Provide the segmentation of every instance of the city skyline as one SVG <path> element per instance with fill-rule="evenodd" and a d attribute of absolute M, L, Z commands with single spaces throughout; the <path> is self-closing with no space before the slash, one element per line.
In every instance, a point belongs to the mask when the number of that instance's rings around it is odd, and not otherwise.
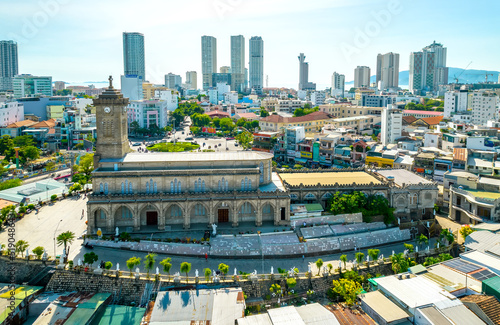
<path fill-rule="evenodd" d="M 0 24 L 0 39 L 17 41 L 19 53 L 19 73 L 53 76 L 53 80 L 63 80 L 69 82 L 100 81 L 107 75 L 112 74 L 117 78 L 123 70 L 122 45 L 122 32 L 139 32 L 145 35 L 146 79 L 159 84 L 167 72 L 183 75 L 188 71 L 198 71 L 198 84 L 201 84 L 200 39 L 201 35 L 211 35 L 218 39 L 218 66 L 230 65 L 230 36 L 242 34 L 247 40 L 254 36 L 261 36 L 266 42 L 265 75 L 269 76 L 269 86 L 297 87 L 298 75 L 296 56 L 302 52 L 306 53 L 311 66 L 308 78 L 318 84 L 318 90 L 330 86 L 330 78 L 333 71 L 346 75 L 346 81 L 353 80 L 354 67 L 365 65 L 375 71 L 377 54 L 391 52 L 400 53 L 400 71 L 408 70 L 410 53 L 430 44 L 435 40 L 449 48 L 448 67 L 465 68 L 470 61 L 474 62 L 470 68 L 500 70 L 494 54 L 498 46 L 491 31 L 478 35 L 465 25 L 483 24 L 486 30 L 496 30 L 497 22 L 485 20 L 478 14 L 467 11 L 465 6 L 449 6 L 445 3 L 432 3 L 434 12 L 447 12 L 438 21 L 425 14 L 426 5 L 388 1 L 316 1 L 305 5 L 298 1 L 283 2 L 278 0 L 269 2 L 258 1 L 219 1 L 207 3 L 199 1 L 180 3 L 151 1 L 151 3 L 169 7 L 180 14 L 166 20 L 160 18 L 159 14 L 148 10 L 151 6 L 139 6 L 130 1 L 121 2 L 119 7 L 115 1 L 100 5 L 103 9 L 88 16 L 79 14 L 83 9 L 82 4 L 59 0 L 54 0 L 58 7 L 50 10 L 34 1 L 22 6 L 15 3 L 9 4 L 9 14 Z M 467 17 L 467 24 L 453 25 L 449 17 Z M 74 37 L 72 29 L 84 25 L 87 32 Z M 315 24 L 304 26 L 294 22 L 313 17 Z M 176 25 L 182 26 L 182 33 L 164 33 Z M 487 3 L 494 10 L 500 4 Z M 353 13 L 358 17 L 355 21 L 349 18 Z M 261 7 L 266 6 L 266 12 L 262 12 Z"/>

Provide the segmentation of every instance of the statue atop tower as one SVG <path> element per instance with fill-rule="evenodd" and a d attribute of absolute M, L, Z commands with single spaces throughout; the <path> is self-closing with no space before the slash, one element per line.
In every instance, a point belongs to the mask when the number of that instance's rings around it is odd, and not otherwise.
<path fill-rule="evenodd" d="M 94 156 L 94 167 L 98 167 L 97 163 L 102 159 L 119 159 L 124 157 L 130 150 L 128 135 L 128 126 L 127 107 L 129 102 L 129 98 L 124 98 L 122 93 L 113 88 L 112 83 L 113 79 L 111 75 L 109 78 L 109 87 L 92 102 L 96 108 L 96 131 L 97 137 L 96 148 L 96 152 Z"/>

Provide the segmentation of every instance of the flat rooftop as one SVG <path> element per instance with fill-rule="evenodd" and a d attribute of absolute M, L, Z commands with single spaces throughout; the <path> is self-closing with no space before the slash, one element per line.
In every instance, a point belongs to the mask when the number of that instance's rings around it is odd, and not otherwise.
<path fill-rule="evenodd" d="M 394 181 L 397 185 L 401 186 L 404 184 L 408 185 L 411 184 L 420 184 L 418 183 L 427 184 L 433 184 L 433 182 L 426 179 L 416 174 L 405 169 L 381 169 L 376 171 L 377 173 L 387 178 L 390 177 L 394 177 Z"/>
<path fill-rule="evenodd" d="M 383 184 L 378 179 L 364 171 L 346 172 L 338 171 L 340 172 L 324 172 L 302 173 L 280 173 L 279 175 L 283 181 L 287 182 L 290 186 L 299 186 L 300 184 L 307 185 L 316 185 L 319 183 L 322 185 L 332 185 L 336 183 L 340 185 L 363 184 L 367 184 L 371 183 L 378 184 Z"/>
<path fill-rule="evenodd" d="M 369 307 L 384 319 L 388 323 L 389 323 L 408 318 L 410 315 L 389 299 L 385 296 L 379 291 L 373 291 L 360 296 L 362 301 Z"/>
<path fill-rule="evenodd" d="M 264 152 L 248 151 L 238 151 L 234 152 L 159 152 L 139 153 L 135 152 L 126 154 L 125 157 L 118 159 L 101 159 L 101 162 L 121 162 L 125 163 L 158 162 L 178 162 L 201 161 L 205 161 L 209 162 L 216 161 L 240 161 L 253 160 L 270 159 L 274 157 L 273 154 Z"/>

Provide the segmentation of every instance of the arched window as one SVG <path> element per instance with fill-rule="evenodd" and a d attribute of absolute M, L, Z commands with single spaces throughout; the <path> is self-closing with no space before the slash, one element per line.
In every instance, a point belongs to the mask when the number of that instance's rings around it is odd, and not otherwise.
<path fill-rule="evenodd" d="M 101 183 L 100 182 L 99 188 L 100 192 L 99 190 L 100 194 L 103 194 L 104 190 L 103 184 Z"/>
<path fill-rule="evenodd" d="M 241 191 L 245 191 L 245 181 L 243 178 L 241 181 Z"/>
<path fill-rule="evenodd" d="M 194 191 L 197 192 L 198 190 L 198 182 L 199 181 L 195 180 L 194 185 Z"/>
<path fill-rule="evenodd" d="M 174 192 L 174 183 L 172 180 L 170 183 L 170 191 L 172 195 Z"/>
<path fill-rule="evenodd" d="M 125 194 L 124 184 L 122 181 L 121 186 L 121 194 Z"/>
<path fill-rule="evenodd" d="M 153 193 L 155 193 L 156 195 L 157 191 L 157 184 L 158 183 L 154 182 L 154 186 Z"/>
<path fill-rule="evenodd" d="M 129 182 L 129 194 L 133 194 L 133 191 L 132 184 L 133 183 Z"/>
<path fill-rule="evenodd" d="M 252 190 L 252 182 L 250 178 L 248 181 L 248 185 L 247 190 L 250 190 L 248 191 Z"/>
<path fill-rule="evenodd" d="M 226 179 L 225 184 L 225 191 L 229 191 L 228 182 Z"/>
<path fill-rule="evenodd" d="M 201 192 L 205 192 L 205 182 L 206 181 L 202 180 L 201 185 Z"/>
<path fill-rule="evenodd" d="M 146 185 L 146 193 L 149 194 L 149 182 L 147 182 Z"/>
<path fill-rule="evenodd" d="M 271 179 L 272 168 L 272 164 L 270 160 L 269 162 L 268 167 L 268 181 L 272 180 Z"/>
<path fill-rule="evenodd" d="M 180 217 L 182 216 L 182 212 L 179 206 L 175 205 L 171 208 L 171 215 L 174 217 Z"/>
<path fill-rule="evenodd" d="M 195 216 L 202 216 L 206 215 L 206 211 L 205 207 L 201 204 L 197 204 L 195 207 Z"/>
<path fill-rule="evenodd" d="M 181 185 L 181 181 L 178 181 L 177 184 L 177 191 L 176 189 L 177 193 L 181 193 L 182 190 Z"/>
<path fill-rule="evenodd" d="M 219 179 L 218 184 L 218 191 L 221 192 L 222 190 L 221 186 L 221 182 Z"/>
<path fill-rule="evenodd" d="M 127 207 L 123 206 L 122 205 L 121 212 L 121 217 L 124 219 L 129 219 L 133 218 L 132 213 Z"/>
<path fill-rule="evenodd" d="M 265 214 L 267 214 L 271 213 L 271 206 L 270 204 L 266 204 L 265 206 L 264 204 L 263 211 L 261 211 Z"/>
<path fill-rule="evenodd" d="M 100 219 L 106 219 L 106 212 L 105 214 L 104 210 L 100 209 L 99 211 Z"/>
<path fill-rule="evenodd" d="M 108 193 L 108 183 L 105 183 L 104 186 L 104 194 L 107 195 Z"/>
<path fill-rule="evenodd" d="M 260 182 L 263 183 L 264 181 L 264 167 L 263 162 L 260 162 L 259 166 L 260 178 Z"/>

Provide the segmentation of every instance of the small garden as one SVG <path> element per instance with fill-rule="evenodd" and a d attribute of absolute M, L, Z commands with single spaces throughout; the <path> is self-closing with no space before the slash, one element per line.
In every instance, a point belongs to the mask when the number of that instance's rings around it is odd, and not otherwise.
<path fill-rule="evenodd" d="M 188 142 L 176 142 L 175 144 L 173 143 L 160 143 L 147 147 L 148 150 L 156 152 L 181 152 L 190 151 L 198 149 L 200 145 L 194 143 Z"/>

